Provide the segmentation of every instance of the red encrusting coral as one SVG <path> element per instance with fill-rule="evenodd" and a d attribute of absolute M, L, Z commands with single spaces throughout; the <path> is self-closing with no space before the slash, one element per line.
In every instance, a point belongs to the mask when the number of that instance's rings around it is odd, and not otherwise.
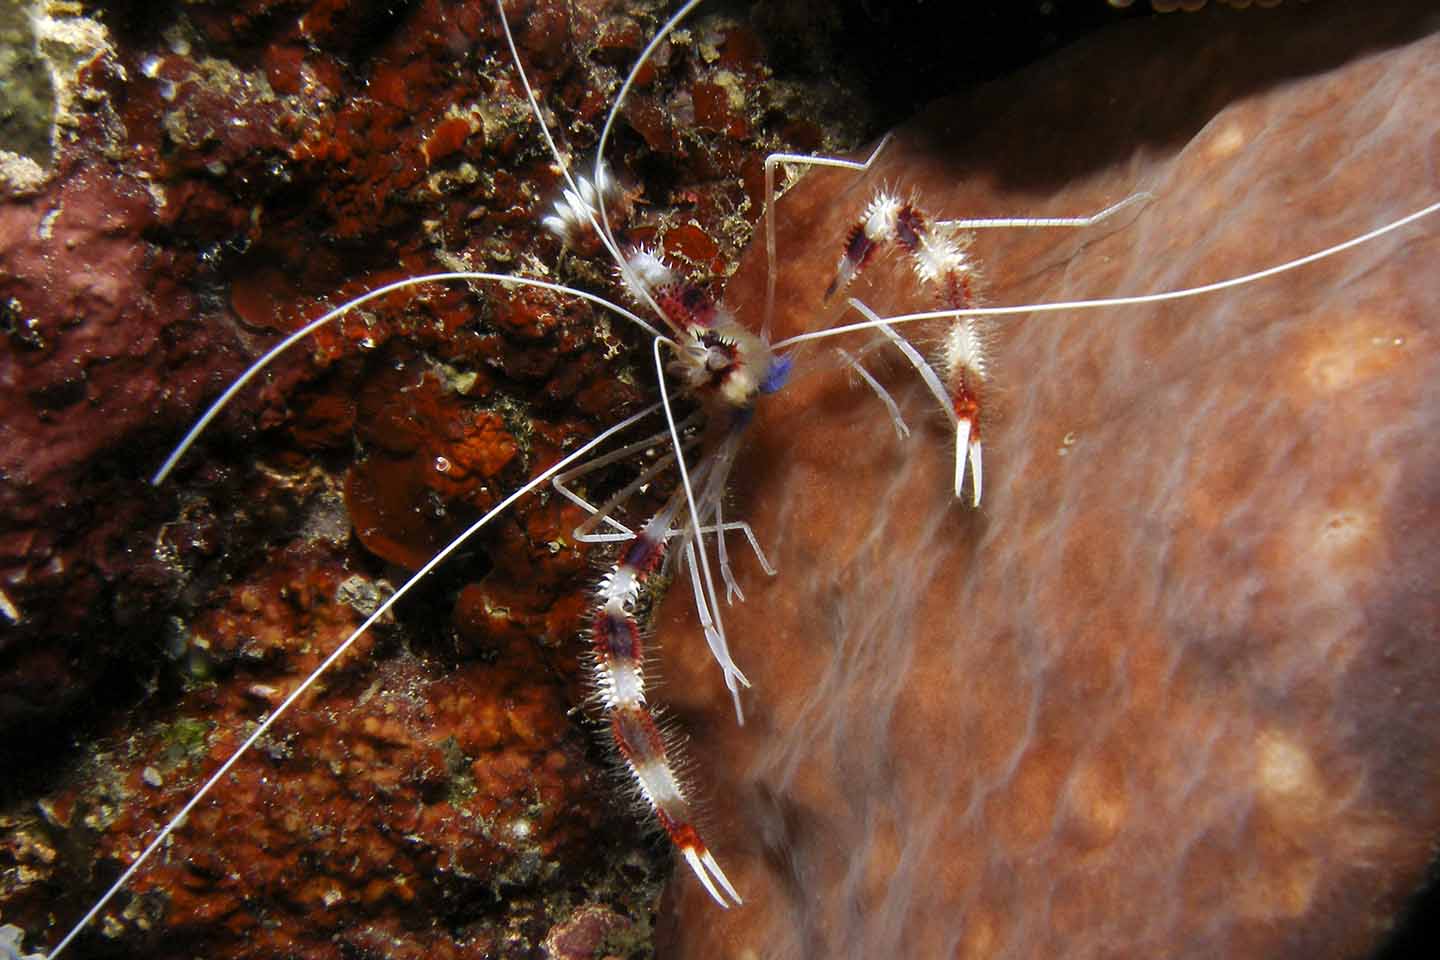
<path fill-rule="evenodd" d="M 508 920 L 530 940 L 543 938 L 547 925 L 543 894 L 558 861 L 578 865 L 598 852 L 592 833 L 604 823 L 603 784 L 593 780 L 584 735 L 565 719 L 569 693 L 561 683 L 536 683 L 551 667 L 529 636 L 488 645 L 484 659 L 429 661 L 406 655 L 372 656 L 384 632 L 359 646 L 306 708 L 281 721 L 259 752 L 233 769 L 220 796 L 195 811 L 182 835 L 186 853 L 138 876 L 128 916 L 149 952 L 237 949 L 245 955 L 329 956 L 422 938 L 432 956 L 472 956 L 500 950 L 496 931 L 474 923 L 445 928 L 446 914 L 512 889 Z M 360 614 L 335 598 L 349 595 L 362 606 L 372 583 L 340 581 L 333 555 L 298 547 L 253 581 L 229 586 L 227 602 L 189 626 L 189 646 L 204 651 L 204 671 L 264 676 L 264 683 L 202 685 L 175 705 L 174 714 L 127 744 L 124 779 L 111 783 L 106 758 L 97 758 L 104 803 L 92 792 L 56 827 L 100 826 L 98 858 L 123 862 L 134 853 L 130 837 L 143 836 L 191 792 L 194 777 L 225 758 L 247 730 L 225 723 L 272 704 L 352 628 Z M 306 932 L 316 913 L 330 918 L 324 939 Z"/>
<path fill-rule="evenodd" d="M 647 397 L 653 372 L 628 354 L 633 332 L 582 304 L 549 293 L 461 284 L 390 296 L 324 331 L 225 414 L 162 490 L 144 482 L 205 403 L 276 338 L 342 300 L 403 276 L 457 267 L 544 274 L 620 298 L 607 267 L 566 257 L 538 221 L 559 183 L 504 48 L 493 6 L 483 3 L 253 3 L 106 14 L 111 44 L 81 70 L 82 102 L 45 185 L 0 206 L 0 292 L 5 330 L 0 559 L 8 624 L 0 676 L 0 725 L 39 716 L 54 724 L 94 697 L 83 749 L 57 774 L 33 757 L 16 765 L 0 848 L 0 911 L 35 943 L 51 944 L 231 747 L 427 552 L 526 478 Z M 242 764 L 71 953 L 167 956 L 537 956 L 543 942 L 604 909 L 607 951 L 643 956 L 657 870 L 581 716 L 580 629 L 594 566 L 571 539 L 580 511 L 541 495 L 512 511 L 371 638 Z M 753 27 L 716 15 L 663 45 L 628 104 L 607 161 L 639 198 L 635 238 L 677 251 L 717 290 L 757 214 L 756 173 L 765 151 L 800 147 L 776 130 L 819 133 L 801 95 L 781 103 Z M 525 64 L 560 135 L 579 159 L 593 147 L 620 74 L 658 24 L 652 12 L 613 2 L 510 4 Z M 732 95 L 725 130 L 693 125 L 694 100 L 719 85 Z"/>

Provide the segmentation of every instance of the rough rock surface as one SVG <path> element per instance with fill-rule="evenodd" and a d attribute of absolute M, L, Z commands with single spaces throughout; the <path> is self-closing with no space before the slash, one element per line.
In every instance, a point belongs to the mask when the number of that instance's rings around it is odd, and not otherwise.
<path fill-rule="evenodd" d="M 926 957 L 1361 957 L 1378 948 L 1422 879 L 1440 833 L 1440 546 L 1440 348 L 1433 322 L 1440 309 L 1440 225 L 1433 218 L 1336 259 L 1241 289 L 1159 306 L 1029 315 L 995 324 L 984 502 L 979 511 L 951 501 L 951 439 L 903 360 L 872 363 L 901 398 L 914 435 L 900 442 L 872 393 L 835 372 L 799 379 L 759 411 L 732 513 L 751 521 L 780 574 L 768 581 L 742 553 L 747 602 L 724 611 L 738 662 L 754 683 L 747 726 L 737 730 L 684 596 L 672 594 L 659 620 L 666 699 L 690 733 L 699 789 L 711 800 L 710 845 L 747 904 L 720 914 L 690 877 L 676 877 L 661 954 L 679 958 Z M 1440 197 L 1434 106 L 1440 99 L 1440 35 L 1428 3 L 1226 12 L 1124 27 L 974 96 L 943 102 L 903 129 L 872 171 L 815 174 L 781 201 L 781 335 L 837 322 L 820 301 L 848 226 L 879 183 L 915 191 L 927 209 L 946 216 L 1066 216 L 1093 212 L 1138 190 L 1155 194 L 1146 205 L 1091 231 L 989 231 L 975 241 L 991 304 L 1015 304 L 1168 290 L 1242 274 L 1359 234 Z M 889 264 L 853 291 L 881 311 L 928 308 L 902 264 Z M 756 255 L 730 285 L 730 299 L 756 313 L 764 288 Z M 936 328 L 908 332 L 933 344 Z"/>
<path fill-rule="evenodd" d="M 630 355 L 631 333 L 570 298 L 456 285 L 375 303 L 283 362 L 224 416 L 163 489 L 146 481 L 207 400 L 279 335 L 348 297 L 404 275 L 462 266 L 548 277 L 618 296 L 606 266 L 566 255 L 538 222 L 557 192 L 557 175 L 519 87 L 491 2 L 233 2 L 179 4 L 37 5 L 37 47 L 61 62 L 46 139 L 18 177 L 7 164 L 0 244 L 0 919 L 23 930 L 25 950 L 52 945 L 248 730 L 437 544 L 568 448 L 636 406 L 652 374 Z M 570 536 L 580 511 L 541 496 L 510 513 L 379 631 L 253 753 L 69 954 L 249 957 L 647 955 L 658 878 L 669 863 L 616 787 L 582 709 L 587 693 L 574 642 L 594 569 Z M 774 80 L 757 26 L 719 13 L 663 46 L 629 102 L 607 158 L 636 194 L 632 240 L 657 244 L 715 288 L 749 236 L 766 151 L 837 148 L 821 124 L 829 95 Z M 537 0 L 508 4 L 532 82 L 577 159 L 593 148 L 620 78 L 658 25 L 663 4 Z M 599 496 L 616 478 L 591 478 Z"/>

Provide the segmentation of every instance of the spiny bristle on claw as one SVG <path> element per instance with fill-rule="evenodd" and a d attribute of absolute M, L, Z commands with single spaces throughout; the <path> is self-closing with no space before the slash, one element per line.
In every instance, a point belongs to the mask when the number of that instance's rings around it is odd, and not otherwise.
<path fill-rule="evenodd" d="M 836 273 L 825 293 L 826 299 L 846 288 L 871 261 L 884 244 L 894 239 L 900 206 L 898 198 L 888 191 L 882 190 L 876 194 L 847 235 L 843 250 L 837 264 Z"/>
<path fill-rule="evenodd" d="M 597 245 L 595 223 L 599 221 L 602 205 L 618 219 L 623 219 L 627 205 L 627 195 L 617 181 L 599 168 L 594 182 L 581 175 L 575 175 L 575 190 L 568 188 L 563 189 L 561 198 L 555 202 L 554 213 L 542 219 L 542 226 L 562 241 L 568 248 L 587 255 L 596 252 L 591 248 Z"/>
<path fill-rule="evenodd" d="M 896 243 L 910 254 L 912 268 L 921 285 L 940 288 L 943 301 L 952 306 L 968 306 L 969 279 L 975 270 L 967 254 L 968 235 L 960 234 L 944 223 L 931 224 L 915 200 L 902 201 L 891 191 L 882 189 L 875 195 L 848 234 L 833 279 L 826 292 L 826 299 L 848 286 L 887 244 Z"/>
<path fill-rule="evenodd" d="M 626 257 L 626 269 L 617 267 L 617 272 L 628 293 L 636 302 L 645 303 L 652 294 L 660 288 L 678 282 L 675 273 L 665 261 L 658 250 L 640 246 L 630 251 Z"/>
<path fill-rule="evenodd" d="M 954 321 L 947 330 L 941 348 L 940 366 L 946 373 L 946 379 L 953 384 L 963 370 L 979 380 L 987 377 L 986 358 L 987 351 L 984 334 L 976 317 L 962 317 Z"/>
<path fill-rule="evenodd" d="M 874 241 L 893 238 L 897 221 L 903 206 L 896 195 L 887 190 L 881 190 L 869 203 L 861 218 L 865 234 Z"/>

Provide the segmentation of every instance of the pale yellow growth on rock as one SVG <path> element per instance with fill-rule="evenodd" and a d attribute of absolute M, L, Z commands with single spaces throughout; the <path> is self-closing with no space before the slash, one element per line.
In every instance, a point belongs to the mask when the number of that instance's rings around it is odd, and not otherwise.
<path fill-rule="evenodd" d="M 1220 163 L 1240 152 L 1250 141 L 1250 135 L 1240 122 L 1230 121 L 1217 127 L 1210 135 L 1209 141 L 1201 145 L 1209 162 Z"/>
<path fill-rule="evenodd" d="M 1363 312 L 1331 314 L 1315 325 L 1316 334 L 1302 344 L 1296 355 L 1296 363 L 1301 374 L 1297 388 L 1310 391 L 1311 396 L 1296 399 L 1313 399 L 1313 395 L 1334 396 L 1390 373 L 1396 365 L 1416 359 L 1406 349 L 1405 325 L 1397 318 L 1381 314 Z"/>
<path fill-rule="evenodd" d="M 1281 731 L 1267 730 L 1259 736 L 1257 744 L 1257 787 L 1263 802 L 1269 802 L 1315 806 L 1324 791 L 1324 787 L 1309 751 L 1304 745 Z"/>

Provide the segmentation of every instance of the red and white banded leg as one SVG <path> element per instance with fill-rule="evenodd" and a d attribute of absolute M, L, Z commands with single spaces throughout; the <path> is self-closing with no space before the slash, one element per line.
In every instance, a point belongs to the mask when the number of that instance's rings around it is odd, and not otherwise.
<path fill-rule="evenodd" d="M 667 743 L 646 702 L 643 639 L 634 612 L 644 582 L 660 567 L 671 522 L 682 501 L 677 497 L 641 530 L 599 585 L 591 632 L 596 688 L 615 745 L 638 788 L 669 837 L 711 896 L 723 907 L 743 902 L 705 845 L 695 824 L 677 770 L 674 746 Z"/>

